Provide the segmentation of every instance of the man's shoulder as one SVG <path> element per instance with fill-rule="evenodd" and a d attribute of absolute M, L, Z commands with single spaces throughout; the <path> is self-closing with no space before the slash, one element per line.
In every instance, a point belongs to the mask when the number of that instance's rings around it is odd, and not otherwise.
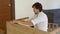
<path fill-rule="evenodd" d="M 48 18 L 47 15 L 43 12 L 41 12 L 41 15 L 40 13 L 38 17 L 40 18 L 44 18 L 44 19 Z"/>
<path fill-rule="evenodd" d="M 47 16 L 43 11 L 39 13 L 39 16 Z"/>

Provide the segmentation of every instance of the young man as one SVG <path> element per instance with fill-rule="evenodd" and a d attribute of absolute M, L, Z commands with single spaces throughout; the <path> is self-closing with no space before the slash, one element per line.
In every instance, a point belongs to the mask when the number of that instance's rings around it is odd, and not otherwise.
<path fill-rule="evenodd" d="M 32 25 L 36 28 L 40 30 L 45 31 L 47 32 L 48 26 L 48 19 L 46 15 L 42 10 L 42 5 L 38 2 L 36 2 L 36 3 L 32 5 L 33 10 L 35 15 L 29 20 L 25 21 L 22 22 L 26 22 L 27 25 L 31 25 L 32 27 Z"/>
<path fill-rule="evenodd" d="M 33 17 L 30 19 L 33 25 L 36 26 L 37 29 L 42 30 L 47 32 L 48 26 L 48 20 L 47 16 L 42 10 L 42 5 L 38 2 L 36 2 L 36 3 L 32 5 L 33 10 L 35 14 L 34 17 Z"/>

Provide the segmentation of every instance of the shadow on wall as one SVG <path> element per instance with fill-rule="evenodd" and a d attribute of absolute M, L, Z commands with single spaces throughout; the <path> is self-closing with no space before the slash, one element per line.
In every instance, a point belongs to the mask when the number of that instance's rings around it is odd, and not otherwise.
<path fill-rule="evenodd" d="M 45 12 L 48 17 L 48 22 L 53 23 L 60 24 L 60 9 L 53 9 L 49 10 L 43 10 L 44 14 Z"/>

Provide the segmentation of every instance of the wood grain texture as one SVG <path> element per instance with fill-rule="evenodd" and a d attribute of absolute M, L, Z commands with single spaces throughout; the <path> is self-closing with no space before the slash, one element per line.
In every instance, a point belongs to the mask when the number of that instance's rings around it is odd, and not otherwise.
<path fill-rule="evenodd" d="M 33 28 L 22 25 L 16 24 L 10 23 L 12 22 L 7 22 L 7 34 L 50 34 L 47 32 L 43 31 Z"/>
<path fill-rule="evenodd" d="M 14 2 L 13 1 L 15 0 L 12 1 L 12 0 L 0 0 L 0 29 L 4 30 L 6 32 L 6 21 L 13 20 L 15 16 L 14 16 L 14 13 L 13 12 L 14 12 L 13 9 L 15 8 L 13 7 L 14 5 L 12 5 Z M 12 2 L 13 2 L 13 3 Z M 14 16 L 14 17 L 13 16 Z"/>
<path fill-rule="evenodd" d="M 31 27 L 20 24 L 18 24 L 15 22 L 19 22 L 15 20 L 16 21 L 8 21 L 6 27 L 7 25 L 7 34 L 55 34 L 60 31 L 60 28 L 57 28 L 56 30 L 49 32 L 47 32 L 40 30 L 33 28 L 31 28 Z M 18 23 L 23 23 L 21 22 L 19 21 L 20 22 Z M 50 24 L 52 24 L 51 22 Z M 25 24 L 25 23 L 24 22 L 24 24 Z"/>

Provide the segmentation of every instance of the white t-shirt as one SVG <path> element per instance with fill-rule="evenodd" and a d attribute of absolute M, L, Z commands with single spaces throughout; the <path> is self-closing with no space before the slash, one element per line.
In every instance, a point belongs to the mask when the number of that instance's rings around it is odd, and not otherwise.
<path fill-rule="evenodd" d="M 35 15 L 33 15 L 35 16 L 31 18 L 31 20 L 33 24 L 35 27 L 36 28 L 40 30 L 46 31 L 47 33 L 48 25 L 48 20 L 47 15 L 43 12 L 42 11 L 37 15 L 39 16 Z"/>

